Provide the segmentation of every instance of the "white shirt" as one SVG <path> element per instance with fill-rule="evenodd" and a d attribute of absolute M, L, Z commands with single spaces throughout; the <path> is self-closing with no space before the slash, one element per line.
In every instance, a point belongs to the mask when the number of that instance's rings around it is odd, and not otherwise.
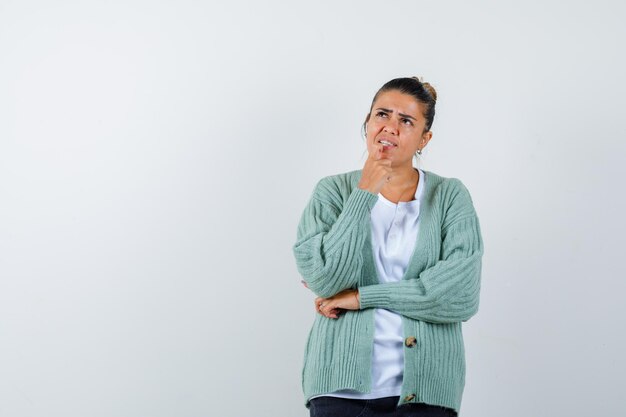
<path fill-rule="evenodd" d="M 419 229 L 419 215 L 424 186 L 425 174 L 418 167 L 419 179 L 414 201 L 393 203 L 379 193 L 377 202 L 371 212 L 372 250 L 380 283 L 399 281 L 403 278 L 415 246 Z M 372 390 L 368 393 L 362 393 L 352 390 L 341 390 L 323 395 L 347 398 L 369 399 L 400 395 L 402 383 L 404 363 L 404 340 L 401 315 L 378 307 L 375 311 L 375 325 L 372 361 Z"/>

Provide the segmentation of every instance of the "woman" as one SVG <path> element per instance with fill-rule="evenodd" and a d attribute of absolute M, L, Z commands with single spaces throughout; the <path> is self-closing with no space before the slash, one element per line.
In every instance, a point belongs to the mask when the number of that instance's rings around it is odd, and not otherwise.
<path fill-rule="evenodd" d="M 432 86 L 413 77 L 390 80 L 377 92 L 363 126 L 368 154 L 363 169 L 326 177 L 319 181 L 301 217 L 293 250 L 298 268 L 307 287 L 317 294 L 314 305 L 318 313 L 306 344 L 302 381 L 306 404 L 312 417 L 401 416 L 455 416 L 459 412 L 465 378 L 465 360 L 461 324 L 475 314 L 478 308 L 483 245 L 478 220 L 469 192 L 459 179 L 440 176 L 413 166 L 413 157 L 420 154 L 432 137 L 431 128 L 435 114 L 436 92 Z"/>

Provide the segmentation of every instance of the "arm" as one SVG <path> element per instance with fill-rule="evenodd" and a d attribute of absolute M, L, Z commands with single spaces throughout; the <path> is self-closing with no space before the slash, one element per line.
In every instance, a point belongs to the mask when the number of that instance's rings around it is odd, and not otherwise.
<path fill-rule="evenodd" d="M 370 212 L 378 197 L 366 190 L 355 187 L 341 208 L 337 203 L 340 199 L 335 190 L 323 179 L 318 184 L 302 215 L 298 226 L 297 237 L 293 250 L 298 270 L 311 290 L 320 297 L 330 297 L 345 289 L 356 287 L 362 264 L 361 256 L 362 246 L 366 237 L 365 231 L 370 218 Z"/>
<path fill-rule="evenodd" d="M 359 287 L 360 308 L 385 308 L 414 319 L 438 323 L 446 323 L 466 321 L 478 311 L 483 245 L 478 218 L 475 213 L 469 194 L 459 180 L 443 222 L 440 259 L 432 266 L 422 271 L 418 277 L 396 282 Z"/>

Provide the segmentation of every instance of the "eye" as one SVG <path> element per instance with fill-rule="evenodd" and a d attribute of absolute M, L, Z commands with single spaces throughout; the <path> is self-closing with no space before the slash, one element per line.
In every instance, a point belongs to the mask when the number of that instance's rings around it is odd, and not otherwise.
<path fill-rule="evenodd" d="M 382 116 L 386 117 L 387 115 L 388 114 L 382 111 L 378 111 L 376 114 L 377 117 L 384 117 Z"/>
<path fill-rule="evenodd" d="M 402 121 L 405 124 L 411 126 L 413 125 L 413 123 L 410 119 L 406 118 L 403 118 Z"/>

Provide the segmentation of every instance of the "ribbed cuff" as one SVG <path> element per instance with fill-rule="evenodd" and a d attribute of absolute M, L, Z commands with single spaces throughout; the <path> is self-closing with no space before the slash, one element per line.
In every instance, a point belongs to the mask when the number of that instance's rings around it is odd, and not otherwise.
<path fill-rule="evenodd" d="M 382 308 L 386 307 L 388 305 L 389 301 L 388 291 L 381 285 L 375 285 L 364 286 L 358 288 L 360 300 L 360 309 L 373 308 L 375 307 Z"/>
<path fill-rule="evenodd" d="M 355 227 L 360 227 L 358 223 L 369 222 L 370 220 L 369 215 L 371 210 L 378 200 L 378 196 L 373 194 L 368 191 L 359 188 L 355 188 L 351 193 L 347 200 L 337 221 L 333 227 L 337 232 L 330 236 L 326 242 L 326 251 L 330 254 L 334 251 L 335 245 L 344 239 L 344 235 L 352 233 Z"/>
<path fill-rule="evenodd" d="M 368 212 L 372 209 L 378 200 L 378 196 L 366 190 L 361 189 L 357 187 L 352 190 L 352 191 L 344 207 L 344 211 L 346 210 L 353 211 L 357 212 L 367 208 Z"/>

